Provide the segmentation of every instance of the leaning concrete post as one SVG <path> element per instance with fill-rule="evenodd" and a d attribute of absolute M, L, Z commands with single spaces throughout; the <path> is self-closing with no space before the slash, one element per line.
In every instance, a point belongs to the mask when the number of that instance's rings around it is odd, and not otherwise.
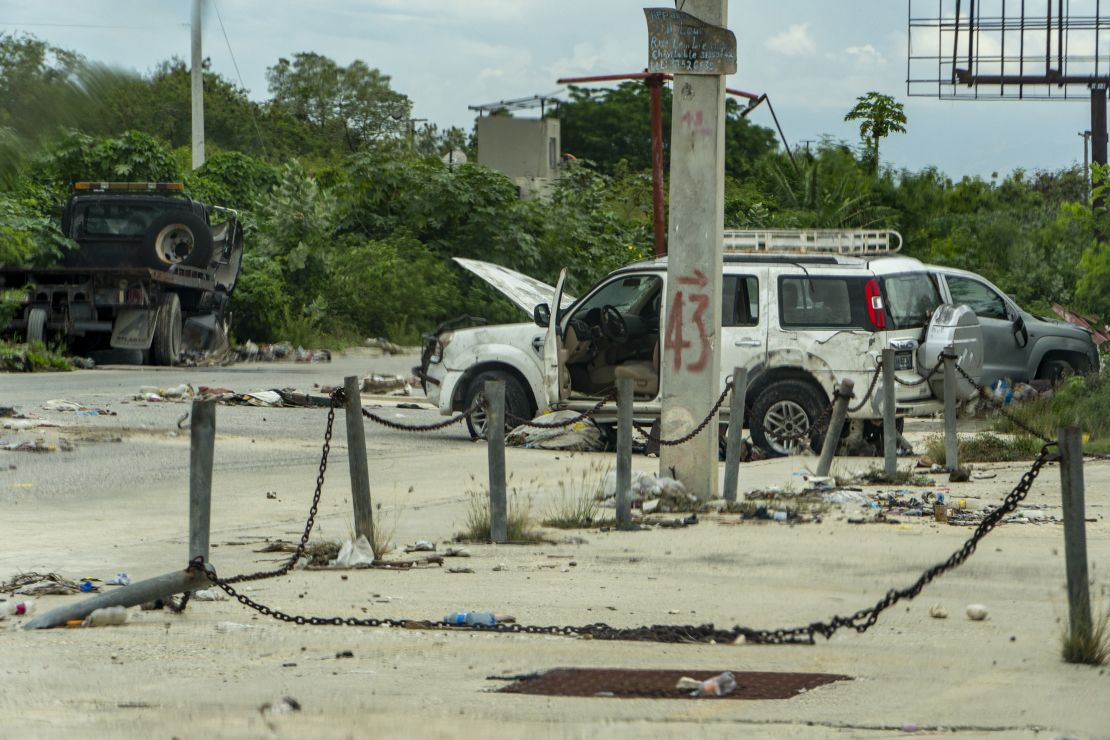
<path fill-rule="evenodd" d="M 215 427 L 215 401 L 193 400 L 191 414 L 189 506 L 189 545 L 187 561 L 201 556 L 207 562 L 209 553 L 211 497 Z"/>
<path fill-rule="evenodd" d="M 883 435 L 884 457 L 884 471 L 888 480 L 892 480 L 897 472 L 897 444 L 896 407 L 895 352 L 892 348 L 882 349 L 883 399 Z"/>
<path fill-rule="evenodd" d="M 366 537 L 372 548 L 376 546 L 373 531 L 373 519 L 365 438 L 364 420 L 362 413 L 360 380 L 358 376 L 347 376 L 344 380 L 345 407 L 349 465 L 352 495 L 355 539 L 362 535 Z"/>
<path fill-rule="evenodd" d="M 846 417 L 849 402 L 853 395 L 854 383 L 851 379 L 844 379 L 838 388 L 837 397 L 833 405 L 832 416 L 824 440 L 817 470 L 817 476 L 828 476 L 832 461 L 839 446 L 843 425 Z"/>
<path fill-rule="evenodd" d="M 1072 637 L 1089 637 L 1092 627 L 1092 620 L 1088 584 L 1088 570 L 1085 525 L 1085 513 L 1082 441 L 1080 429 L 1076 427 L 1066 427 L 1058 430 L 1058 440 L 1061 457 L 1061 478 L 1067 585 L 1069 604 L 1069 632 Z"/>
<path fill-rule="evenodd" d="M 945 445 L 946 467 L 951 472 L 958 468 L 957 406 L 957 397 L 956 360 L 953 346 L 950 345 L 944 349 L 944 379 L 943 383 L 944 401 Z"/>
<path fill-rule="evenodd" d="M 723 496 L 726 501 L 735 502 L 737 497 L 738 479 L 738 472 L 740 460 L 740 449 L 743 433 L 744 408 L 746 399 L 747 383 L 747 369 L 742 367 L 735 367 L 733 373 L 733 387 L 730 400 L 730 414 L 726 437 L 726 455 L 723 488 Z"/>
<path fill-rule="evenodd" d="M 503 380 L 485 381 L 484 393 L 487 404 L 486 425 L 486 435 L 488 451 L 490 510 L 490 538 L 495 543 L 503 543 L 508 540 L 506 484 L 505 467 L 505 384 Z"/>
<path fill-rule="evenodd" d="M 619 376 L 616 381 L 618 413 L 616 477 L 616 521 L 619 529 L 631 528 L 631 465 L 633 410 L 633 379 Z"/>

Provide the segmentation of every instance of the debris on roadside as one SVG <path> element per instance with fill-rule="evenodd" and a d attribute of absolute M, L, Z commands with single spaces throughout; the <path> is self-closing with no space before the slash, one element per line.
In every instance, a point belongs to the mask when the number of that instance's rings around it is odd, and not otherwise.
<path fill-rule="evenodd" d="M 288 342 L 260 345 L 248 340 L 236 348 L 235 352 L 239 361 L 244 362 L 268 362 L 288 360 L 299 363 L 316 363 L 331 362 L 331 351 L 325 349 L 309 350 L 299 346 L 295 348 Z"/>
<path fill-rule="evenodd" d="M 935 603 L 930 606 L 929 613 L 930 616 L 935 619 L 946 619 L 948 616 L 948 612 L 940 603 Z"/>
<path fill-rule="evenodd" d="M 407 396 L 412 395 L 412 386 L 409 380 L 400 374 L 386 375 L 372 373 L 362 378 L 361 392 L 371 394 L 386 394 Z"/>
<path fill-rule="evenodd" d="M 973 621 L 984 621 L 988 616 L 988 612 L 985 606 L 981 604 L 972 604 L 967 606 L 966 611 L 967 618 Z"/>
<path fill-rule="evenodd" d="M 522 424 L 512 429 L 506 436 L 506 444 L 532 449 L 579 451 L 604 451 L 606 444 L 604 434 L 594 423 L 587 421 L 580 421 L 567 427 L 546 428 Z M 553 412 L 540 414 L 532 420 L 539 424 L 549 425 L 568 421 L 580 415 L 571 409 Z"/>
<path fill-rule="evenodd" d="M 68 579 L 54 572 L 48 573 L 29 572 L 14 576 L 6 582 L 0 584 L 0 592 L 15 595 L 71 595 L 81 592 L 80 583 L 74 580 Z"/>
<path fill-rule="evenodd" d="M 365 341 L 365 346 L 382 350 L 385 353 L 391 355 L 401 354 L 404 350 L 401 346 L 389 341 L 381 336 L 376 338 L 367 338 Z"/>
<path fill-rule="evenodd" d="M 80 625 L 86 627 L 118 626 L 127 623 L 129 614 L 127 607 L 121 606 L 113 606 L 97 609 L 88 615 Z"/>
<path fill-rule="evenodd" d="M 20 442 L 7 442 L 0 439 L 0 449 L 11 451 L 22 451 L 40 453 L 55 452 L 58 448 L 56 445 L 47 443 L 42 438 Z"/>
<path fill-rule="evenodd" d="M 73 401 L 62 399 L 52 399 L 45 402 L 42 407 L 46 410 L 92 416 L 115 416 L 116 413 L 106 408 L 99 408 L 87 406 Z"/>
<path fill-rule="evenodd" d="M 163 388 L 155 386 L 141 386 L 138 393 L 134 396 L 132 400 L 157 403 L 162 402 L 185 402 L 194 398 L 196 394 L 191 384 L 181 384 L 173 387 Z"/>

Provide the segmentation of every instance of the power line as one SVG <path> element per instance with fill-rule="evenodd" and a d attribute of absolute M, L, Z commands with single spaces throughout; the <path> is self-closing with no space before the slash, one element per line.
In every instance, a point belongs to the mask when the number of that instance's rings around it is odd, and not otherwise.
<path fill-rule="evenodd" d="M 212 6 L 216 13 L 217 18 L 235 70 L 241 87 L 246 91 L 246 88 L 226 31 L 216 0 L 212 0 Z M 268 151 L 262 137 L 253 104 L 249 108 L 258 140 L 264 156 L 268 158 Z"/>
<path fill-rule="evenodd" d="M 65 23 L 39 22 L 22 23 L 0 22 L 0 26 L 13 28 L 30 27 L 86 28 L 91 29 L 147 30 L 155 30 L 162 29 L 168 26 L 188 27 L 189 24 L 168 24 L 156 26 L 142 26 L 99 24 Z"/>

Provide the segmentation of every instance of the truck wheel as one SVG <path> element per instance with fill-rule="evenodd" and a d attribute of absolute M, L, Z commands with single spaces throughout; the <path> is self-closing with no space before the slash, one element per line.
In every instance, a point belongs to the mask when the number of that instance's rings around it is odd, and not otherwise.
<path fill-rule="evenodd" d="M 507 430 L 519 424 L 521 419 L 531 419 L 531 405 L 524 389 L 516 378 L 504 372 L 498 371 L 488 371 L 477 374 L 469 383 L 464 397 L 464 404 L 467 409 L 484 400 L 484 385 L 486 381 L 501 380 L 505 382 L 505 424 Z M 466 424 L 473 439 L 485 438 L 487 419 L 485 409 L 480 407 L 467 417 Z"/>
<path fill-rule="evenodd" d="M 161 297 L 155 321 L 155 329 L 151 349 L 151 359 L 155 365 L 166 366 L 172 365 L 176 362 L 181 351 L 183 325 L 180 298 L 176 293 L 164 293 Z"/>
<path fill-rule="evenodd" d="M 1057 385 L 1078 372 L 1074 366 L 1066 360 L 1058 359 L 1052 359 L 1042 363 L 1037 374 L 1037 379 L 1050 381 L 1053 385 Z"/>
<path fill-rule="evenodd" d="M 47 317 L 47 313 L 46 309 L 39 307 L 29 309 L 27 314 L 26 335 L 26 340 L 28 343 L 44 341 Z"/>
<path fill-rule="evenodd" d="M 199 216 L 186 211 L 169 211 L 156 218 L 144 234 L 143 241 L 147 264 L 151 267 L 164 270 L 179 264 L 192 267 L 203 268 L 207 267 L 212 258 L 213 242 L 210 228 Z"/>
<path fill-rule="evenodd" d="M 760 393 L 753 404 L 750 425 L 752 439 L 757 445 L 772 456 L 782 456 L 809 449 L 818 450 L 823 436 L 814 428 L 826 405 L 820 394 L 811 384 L 797 380 L 781 380 L 770 385 Z"/>

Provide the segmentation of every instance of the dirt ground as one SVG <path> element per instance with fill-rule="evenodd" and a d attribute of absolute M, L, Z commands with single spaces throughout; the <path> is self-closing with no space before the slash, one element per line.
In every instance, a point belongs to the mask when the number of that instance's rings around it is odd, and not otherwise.
<path fill-rule="evenodd" d="M 864 634 L 842 631 L 811 646 L 704 645 L 593 641 L 566 637 L 292 625 L 265 618 L 232 601 L 193 602 L 183 614 L 133 609 L 126 626 L 25 632 L 19 620 L 0 621 L 0 737 L 490 737 L 887 737 L 912 732 L 973 737 L 1110 737 L 1110 669 L 1066 664 L 1059 658 L 1061 626 L 1067 619 L 1063 550 L 1058 467 L 1049 466 L 1035 483 L 1028 503 L 1042 507 L 1049 522 L 999 526 L 965 565 L 933 582 L 916 600 L 892 607 Z M 703 624 L 773 627 L 802 625 L 866 607 L 957 549 L 971 529 L 902 516 L 897 523 L 849 523 L 866 510 L 849 505 L 824 512 L 819 523 L 789 524 L 710 514 L 686 529 L 544 531 L 550 543 L 515 546 L 468 545 L 472 558 L 447 562 L 475 572 L 450 574 L 446 567 L 403 571 L 305 571 L 243 586 L 246 594 L 276 608 L 308 615 L 437 619 L 454 610 L 491 610 L 529 624 Z M 136 580 L 180 569 L 186 556 L 188 440 L 168 430 L 181 408 L 125 407 L 114 417 L 65 421 L 65 428 L 41 430 L 46 439 L 84 437 L 71 453 L 0 453 L 0 581 L 28 570 L 106 579 L 123 570 Z M 321 410 L 220 408 L 213 495 L 211 560 L 225 576 L 274 564 L 278 555 L 254 552 L 269 538 L 297 539 L 310 502 L 324 417 Z M 372 493 L 395 543 L 448 542 L 464 525 L 468 495 L 486 477 L 486 448 L 459 431 L 414 437 L 368 428 Z M 785 700 L 758 701 L 567 698 L 496 693 L 507 681 L 490 679 L 556 667 L 587 667 L 835 673 L 852 677 Z M 541 519 L 560 495 L 559 480 L 573 491 L 582 471 L 609 467 L 612 456 L 509 449 L 507 465 L 519 497 Z M 1095 603 L 1108 604 L 1110 461 L 1091 461 L 1085 466 L 1090 564 Z M 316 535 L 345 540 L 352 529 L 345 438 L 339 421 Z M 979 465 L 998 477 L 953 485 L 940 475 L 915 492 L 944 491 L 972 509 L 1001 502 L 1028 464 Z M 794 457 L 742 465 L 740 489 L 798 488 L 814 457 Z M 81 374 L 83 398 L 115 400 L 147 377 L 99 370 Z M 30 399 L 57 398 L 36 378 L 11 391 L 31 411 Z M 49 595 L 36 603 L 36 613 L 83 597 Z M 278 714 L 261 707 L 293 696 L 301 710 Z M 968 604 L 984 604 L 990 617 L 977 623 L 964 616 Z M 854 459 L 837 462 L 839 472 L 870 467 L 879 461 Z M 635 469 L 656 472 L 658 460 L 636 457 Z M 929 422 L 909 425 L 910 440 L 918 443 Z M 409 410 L 409 423 L 434 420 L 432 413 Z M 345 369 L 338 366 L 313 370 L 334 381 Z M 947 608 L 947 620 L 929 617 L 933 603 Z M 242 384 L 266 384 L 243 371 Z M 866 486 L 870 494 L 903 486 Z M 178 383 L 179 369 L 160 378 Z M 283 426 L 262 428 L 261 416 Z"/>

